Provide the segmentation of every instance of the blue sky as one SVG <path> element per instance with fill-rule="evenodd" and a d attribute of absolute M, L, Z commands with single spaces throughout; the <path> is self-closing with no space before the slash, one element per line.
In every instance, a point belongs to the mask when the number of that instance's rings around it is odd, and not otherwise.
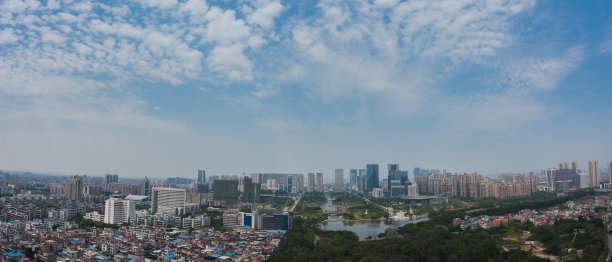
<path fill-rule="evenodd" d="M 612 3 L 608 1 L 394 1 L 289 1 L 267 0 L 241 1 L 168 0 L 126 1 L 62 1 L 5 0 L 0 3 L 0 168 L 9 169 L 93 175 L 114 172 L 126 177 L 155 176 L 195 177 L 197 169 L 206 169 L 209 174 L 238 174 L 256 172 L 325 172 L 330 178 L 334 168 L 362 168 L 369 163 L 400 163 L 400 168 L 410 170 L 416 166 L 459 172 L 501 173 L 535 171 L 556 166 L 558 162 L 578 160 L 581 168 L 586 168 L 587 159 L 598 159 L 602 168 L 612 159 L 611 121 L 612 109 Z"/>

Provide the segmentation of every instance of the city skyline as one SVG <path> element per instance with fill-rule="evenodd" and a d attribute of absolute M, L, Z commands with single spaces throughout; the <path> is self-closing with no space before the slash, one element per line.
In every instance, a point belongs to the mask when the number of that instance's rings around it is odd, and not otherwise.
<path fill-rule="evenodd" d="M 336 168 L 364 168 L 364 163 L 397 164 L 409 171 L 415 166 L 481 174 L 530 172 L 555 167 L 557 162 L 578 160 L 581 169 L 586 169 L 587 160 L 599 160 L 603 168 L 612 158 L 609 118 L 612 108 L 609 102 L 612 61 L 612 4 L 608 1 L 567 2 L 522 0 L 510 1 L 376 1 L 352 2 L 342 1 L 298 2 L 273 0 L 226 2 L 206 2 L 201 0 L 138 1 L 103 3 L 82 0 L 45 2 L 12 0 L 0 2 L 0 125 L 0 169 L 56 173 L 71 175 L 116 173 L 123 177 L 155 177 L 194 176 L 197 169 L 204 168 L 212 175 L 257 172 L 323 172 L 328 182 Z M 380 170 L 380 178 L 388 174 Z"/>
<path fill-rule="evenodd" d="M 0 169 L 0 172 L 31 173 L 37 175 L 62 176 L 69 178 L 73 176 L 77 176 L 84 175 L 92 177 L 98 177 L 104 179 L 110 176 L 118 176 L 119 179 L 140 180 L 148 179 L 161 180 L 165 180 L 169 178 L 185 178 L 193 180 L 196 184 L 199 183 L 200 172 L 206 172 L 205 169 L 199 168 L 190 174 L 161 176 L 133 176 L 117 174 L 91 174 L 61 173 L 43 172 L 28 170 L 6 170 Z M 507 175 L 526 174 L 533 172 L 540 176 L 547 170 L 554 169 L 558 169 L 563 164 L 570 163 L 566 161 L 562 161 L 557 164 L 535 170 L 528 170 L 520 172 L 483 173 L 477 170 L 467 170 L 461 171 L 449 170 L 444 168 L 434 167 L 424 167 L 422 166 L 408 167 L 397 164 L 374 164 L 379 166 L 396 165 L 401 166 L 400 170 L 407 170 L 410 181 L 414 181 L 414 168 L 418 168 L 421 171 L 426 170 L 430 170 L 446 171 L 447 173 L 456 174 L 477 173 L 483 176 L 492 177 Z M 227 173 L 213 173 L 208 177 L 204 176 L 207 182 L 212 182 L 209 178 L 228 176 L 244 177 L 248 177 L 252 174 L 303 174 L 307 179 L 309 174 L 314 174 L 316 173 L 311 170 L 307 172 L 285 172 L 279 171 L 273 172 L 249 172 Z M 339 168 L 337 167 L 332 170 L 325 172 L 315 172 L 318 174 L 322 174 L 324 178 L 324 183 L 335 184 L 336 172 Z M 609 170 L 611 161 L 603 161 L 608 163 L 606 167 L 597 167 L 599 177 L 611 174 Z M 581 166 L 579 163 L 577 171 L 589 174 L 589 166 Z M 344 167 L 339 169 L 356 170 L 365 169 L 368 164 L 360 166 L 354 167 Z M 350 173 L 344 178 L 345 184 L 349 183 Z M 385 169 L 380 169 L 380 173 L 388 174 L 388 167 Z M 388 177 L 386 176 L 379 176 L 379 181 L 382 181 Z M 580 161 L 572 161 L 572 165 L 577 162 L 580 163 Z"/>

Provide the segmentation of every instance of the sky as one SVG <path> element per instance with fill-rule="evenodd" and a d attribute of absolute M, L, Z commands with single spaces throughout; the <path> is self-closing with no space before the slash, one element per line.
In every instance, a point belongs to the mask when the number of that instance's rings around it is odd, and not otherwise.
<path fill-rule="evenodd" d="M 197 177 L 197 169 L 206 169 L 208 176 L 258 172 L 325 173 L 330 180 L 335 168 L 365 168 L 366 164 L 379 163 L 384 174 L 388 163 L 399 163 L 400 169 L 412 171 L 414 167 L 445 169 L 449 172 L 476 172 L 487 174 L 536 171 L 557 166 L 559 162 L 578 160 L 581 168 L 587 169 L 587 160 L 597 159 L 601 168 L 612 160 L 612 80 L 612 1 L 452 0 L 299 1 L 255 0 L 226 1 L 178 0 L 83 1 L 79 0 L 3 0 L 0 6 L 0 169 L 95 175 L 114 172 L 123 177 Z"/>

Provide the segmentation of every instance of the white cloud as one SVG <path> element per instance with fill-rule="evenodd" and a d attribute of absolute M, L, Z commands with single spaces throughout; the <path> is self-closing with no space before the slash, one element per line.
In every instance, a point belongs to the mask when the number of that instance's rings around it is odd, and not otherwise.
<path fill-rule="evenodd" d="M 58 44 L 60 44 L 66 41 L 66 38 L 60 33 L 54 30 L 51 30 L 47 28 L 41 28 L 41 38 L 43 42 L 48 42 Z"/>
<path fill-rule="evenodd" d="M 46 8 L 51 9 L 59 9 L 61 7 L 60 2 L 59 0 L 48 0 L 46 4 Z"/>
<path fill-rule="evenodd" d="M 247 56 L 243 53 L 244 45 L 232 45 L 230 46 L 215 46 L 213 50 L 210 53 L 208 60 L 208 64 L 214 71 L 225 74 L 230 80 L 239 81 L 248 81 L 252 80 L 251 71 L 253 66 Z"/>
<path fill-rule="evenodd" d="M 27 9 L 28 11 L 32 11 L 37 10 L 40 6 L 40 2 L 35 0 L 23 0 L 25 1 L 17 0 L 7 0 L 2 3 L 2 10 L 4 10 L 15 13 L 23 13 Z"/>
<path fill-rule="evenodd" d="M 19 41 L 19 38 L 15 32 L 15 30 L 11 28 L 5 28 L 7 29 L 0 30 L 0 45 L 2 44 L 6 44 L 13 43 Z"/>
<path fill-rule="evenodd" d="M 461 133 L 470 133 L 475 130 L 482 130 L 500 134 L 513 135 L 525 129 L 527 125 L 547 118 L 557 113 L 558 109 L 553 105 L 548 105 L 536 99 L 543 92 L 549 92 L 558 87 L 560 82 L 584 59 L 584 52 L 582 47 L 570 48 L 567 54 L 560 57 L 550 58 L 529 59 L 524 61 L 516 61 L 500 66 L 499 76 L 489 83 L 491 87 L 483 92 L 474 95 L 455 97 L 451 106 L 446 109 L 442 122 L 450 124 L 452 132 L 457 130 Z"/>
<path fill-rule="evenodd" d="M 92 48 L 84 44 L 78 43 L 73 43 L 72 45 L 79 54 L 85 56 L 91 54 L 91 53 L 93 50 Z"/>
<path fill-rule="evenodd" d="M 87 0 L 85 0 L 77 3 L 71 6 L 71 9 L 78 12 L 89 12 L 93 7 L 93 6 L 91 2 Z"/>
<path fill-rule="evenodd" d="M 205 0 L 189 0 L 185 2 L 180 4 L 180 6 L 179 10 L 183 12 L 189 12 L 191 16 L 196 17 L 203 17 L 206 13 L 208 10 L 208 6 Z"/>
<path fill-rule="evenodd" d="M 608 39 L 608 40 L 603 42 L 600 46 L 599 48 L 599 52 L 603 54 L 612 52 L 612 39 Z"/>
<path fill-rule="evenodd" d="M 375 6 L 381 8 L 390 8 L 398 4 L 398 0 L 375 0 L 374 3 Z"/>
<path fill-rule="evenodd" d="M 278 88 L 262 88 L 252 92 L 253 93 L 251 94 L 260 99 L 262 99 L 274 96 L 279 92 Z"/>
<path fill-rule="evenodd" d="M 173 7 L 178 4 L 176 0 L 140 0 L 139 2 L 143 5 L 150 7 L 154 7 L 162 9 L 168 9 Z"/>
<path fill-rule="evenodd" d="M 236 19 L 234 10 L 223 10 L 217 7 L 212 7 L 205 17 L 210 21 L 206 27 L 206 36 L 204 41 L 212 43 L 212 42 L 216 42 L 217 44 L 226 45 L 238 42 L 246 41 L 251 34 L 251 29 L 245 24 L 244 20 Z"/>
<path fill-rule="evenodd" d="M 275 18 L 279 17 L 284 8 L 282 4 L 278 1 L 274 0 L 270 1 L 265 0 L 255 1 L 256 9 L 251 12 L 247 12 L 247 22 L 253 24 L 257 24 L 265 28 L 270 28 L 274 23 Z"/>
<path fill-rule="evenodd" d="M 562 56 L 553 58 L 540 58 L 528 59 L 523 61 L 511 63 L 503 68 L 501 74 L 509 79 L 507 84 L 514 89 L 520 88 L 529 89 L 551 90 L 557 87 L 559 83 L 568 73 L 579 65 L 585 57 L 583 47 L 574 47 L 568 51 L 568 53 Z"/>
<path fill-rule="evenodd" d="M 477 96 L 446 108 L 441 122 L 446 130 L 457 135 L 462 135 L 471 134 L 477 131 L 484 131 L 501 135 L 515 135 L 519 132 L 525 129 L 527 125 L 547 118 L 554 114 L 555 110 L 535 101 L 528 95 L 508 93 L 503 94 L 487 95 Z"/>
<path fill-rule="evenodd" d="M 37 9 L 55 8 L 59 6 L 50 0 L 44 8 L 32 1 L 9 0 L 2 3 L 2 29 L 0 44 L 24 43 L 18 49 L 3 49 L 3 73 L 17 72 L 20 77 L 30 74 L 37 76 L 34 80 L 25 80 L 27 86 L 16 83 L 4 88 L 7 93 L 18 95 L 92 93 L 125 83 L 167 83 L 174 85 L 192 82 L 235 83 L 245 85 L 248 90 L 243 92 L 255 100 L 277 95 L 284 86 L 298 85 L 308 98 L 333 103 L 340 100 L 375 101 L 385 106 L 370 105 L 372 109 L 388 110 L 403 116 L 411 116 L 424 112 L 437 94 L 444 98 L 454 91 L 441 86 L 449 74 L 459 71 L 465 66 L 486 64 L 501 50 L 511 47 L 516 39 L 512 29 L 513 18 L 534 6 L 533 0 L 499 1 L 413 1 L 381 0 L 347 3 L 342 1 L 324 0 L 317 3 L 314 14 L 294 14 L 281 24 L 276 22 L 286 8 L 279 0 L 257 0 L 240 2 L 237 10 L 202 0 L 151 0 L 108 5 L 87 0 L 64 2 L 60 5 L 70 12 Z M 517 121 L 517 114 L 500 114 L 492 104 L 498 103 L 508 108 L 517 103 L 534 116 L 546 116 L 549 108 L 540 104 L 530 95 L 521 95 L 529 89 L 551 90 L 582 60 L 582 51 L 571 51 L 567 56 L 552 59 L 535 56 L 528 60 L 501 59 L 492 70 L 497 72 L 486 81 L 504 83 L 484 92 L 475 103 L 467 103 L 465 97 L 448 98 L 460 105 L 456 111 L 470 119 L 483 119 L 486 112 L 500 115 L 510 122 Z M 92 85 L 94 89 L 82 90 L 69 84 L 74 74 L 80 79 L 107 79 Z M 57 91 L 42 86 L 47 76 Z M 438 112 L 444 118 L 447 114 Z"/>
<path fill-rule="evenodd" d="M 408 49 L 408 54 L 414 56 L 423 55 L 427 56 L 442 55 L 461 60 L 493 54 L 497 49 L 510 45 L 512 41 L 512 35 L 508 33 L 509 20 L 515 15 L 533 5 L 533 1 L 529 0 L 505 2 L 483 1 L 413 1 L 400 3 L 393 11 L 391 17 L 393 24 L 398 27 L 399 36 Z"/>

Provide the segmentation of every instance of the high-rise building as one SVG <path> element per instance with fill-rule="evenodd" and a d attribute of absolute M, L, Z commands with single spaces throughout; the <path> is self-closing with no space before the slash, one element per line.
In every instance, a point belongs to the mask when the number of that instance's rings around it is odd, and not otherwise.
<path fill-rule="evenodd" d="M 396 180 L 400 180 L 402 185 L 407 185 L 409 182 L 408 171 L 396 170 L 394 176 Z M 448 174 L 447 176 L 448 179 Z M 451 173 L 447 173 L 449 174 Z"/>
<path fill-rule="evenodd" d="M 589 183 L 591 187 L 597 186 L 598 188 L 599 184 L 599 173 L 598 160 L 590 160 L 588 161 L 589 171 L 589 179 L 590 183 Z"/>
<path fill-rule="evenodd" d="M 214 192 L 213 196 L 214 200 L 220 201 L 224 201 L 226 205 L 231 205 L 236 204 L 239 195 L 238 188 L 239 180 L 214 180 Z"/>
<path fill-rule="evenodd" d="M 609 183 L 612 183 L 612 161 L 609 161 L 608 164 L 608 175 Z"/>
<path fill-rule="evenodd" d="M 324 192 L 323 179 L 323 173 L 317 173 L 316 176 L 316 191 L 319 192 Z"/>
<path fill-rule="evenodd" d="M 148 178 L 145 175 L 145 178 L 141 181 L 140 188 L 140 194 L 146 196 L 150 196 L 151 194 L 151 184 Z"/>
<path fill-rule="evenodd" d="M 351 191 L 356 184 L 357 186 L 357 170 L 355 169 L 350 169 L 349 180 L 349 189 L 351 189 Z"/>
<path fill-rule="evenodd" d="M 399 170 L 399 165 L 397 164 L 389 164 L 387 169 L 388 170 L 387 175 L 387 191 L 391 192 L 391 181 L 396 179 L 395 178 L 394 175 L 395 175 L 395 171 Z"/>
<path fill-rule="evenodd" d="M 358 172 L 358 191 L 361 192 L 365 192 L 367 189 L 366 169 L 359 169 Z"/>
<path fill-rule="evenodd" d="M 405 196 L 407 192 L 407 185 L 403 185 L 401 182 L 401 180 L 390 180 L 389 182 L 388 180 L 389 188 L 390 188 L 389 192 L 391 196 Z M 408 171 L 403 171 L 406 172 Z"/>
<path fill-rule="evenodd" d="M 366 192 L 371 192 L 374 188 L 378 188 L 379 186 L 379 168 L 378 164 L 369 164 L 367 165 L 366 166 L 366 178 L 367 188 Z"/>
<path fill-rule="evenodd" d="M 77 175 L 71 177 L 69 181 L 68 196 L 71 200 L 75 201 L 79 201 L 83 198 L 82 197 L 83 182 L 81 177 Z"/>
<path fill-rule="evenodd" d="M 118 174 L 107 174 L 105 175 L 104 186 L 108 189 L 110 184 L 114 183 L 118 183 Z"/>
<path fill-rule="evenodd" d="M 156 213 L 179 214 L 182 213 L 185 207 L 186 195 L 186 190 L 182 188 L 156 187 L 153 186 L 151 196 L 151 213 L 155 214 Z"/>
<path fill-rule="evenodd" d="M 556 192 L 566 192 L 571 190 L 580 189 L 580 177 L 578 173 L 574 170 L 569 168 L 559 169 L 555 171 L 554 179 L 555 185 L 554 183 L 554 188 Z M 567 167 L 567 164 L 562 166 Z"/>
<path fill-rule="evenodd" d="M 550 168 L 546 170 L 547 186 L 548 187 L 550 191 L 555 191 L 556 172 L 558 170 L 555 168 Z"/>
<path fill-rule="evenodd" d="M 313 173 L 308 173 L 308 192 L 314 192 L 315 188 L 315 174 Z"/>
<path fill-rule="evenodd" d="M 243 180 L 244 180 L 243 184 L 242 201 L 244 203 L 259 203 L 260 201 L 259 202 L 261 195 L 261 184 L 257 183 L 252 183 L 251 179 L 247 177 L 244 177 Z"/>
<path fill-rule="evenodd" d="M 205 184 L 206 182 L 206 175 L 205 170 L 198 170 L 198 177 L 197 184 Z"/>
<path fill-rule="evenodd" d="M 254 173 L 249 176 L 252 178 L 253 182 L 262 184 L 262 186 L 265 186 L 265 189 L 274 190 L 286 191 L 290 193 L 298 193 L 304 190 L 304 174 L 294 174 L 272 173 Z M 270 188 L 269 185 L 274 185 L 274 188 Z"/>
<path fill-rule="evenodd" d="M 334 191 L 336 192 L 340 192 L 344 191 L 344 182 L 343 177 L 344 173 L 343 169 L 335 169 L 335 178 Z"/>
<path fill-rule="evenodd" d="M 572 161 L 571 164 L 571 169 L 575 171 L 577 174 L 579 170 L 578 165 L 578 161 Z"/>
<path fill-rule="evenodd" d="M 388 174 L 387 179 L 388 183 L 387 184 L 387 191 L 391 192 L 391 181 L 396 179 L 394 178 L 395 170 L 396 172 L 399 168 L 399 164 L 388 164 Z"/>
<path fill-rule="evenodd" d="M 415 167 L 413 170 L 413 174 L 416 179 L 417 176 L 421 176 L 422 175 L 421 168 L 419 167 Z"/>
<path fill-rule="evenodd" d="M 562 169 L 569 169 L 569 163 L 567 162 L 560 162 L 559 167 L 560 171 Z"/>
<path fill-rule="evenodd" d="M 289 193 L 291 193 L 294 189 L 293 177 L 292 176 L 288 176 L 287 179 L 287 186 L 286 191 Z"/>
<path fill-rule="evenodd" d="M 120 198 L 118 194 L 117 194 L 112 197 L 106 201 L 105 206 L 104 223 L 111 224 L 120 224 L 127 223 L 131 217 L 135 216 L 135 205 L 133 200 L 125 200 Z"/>

